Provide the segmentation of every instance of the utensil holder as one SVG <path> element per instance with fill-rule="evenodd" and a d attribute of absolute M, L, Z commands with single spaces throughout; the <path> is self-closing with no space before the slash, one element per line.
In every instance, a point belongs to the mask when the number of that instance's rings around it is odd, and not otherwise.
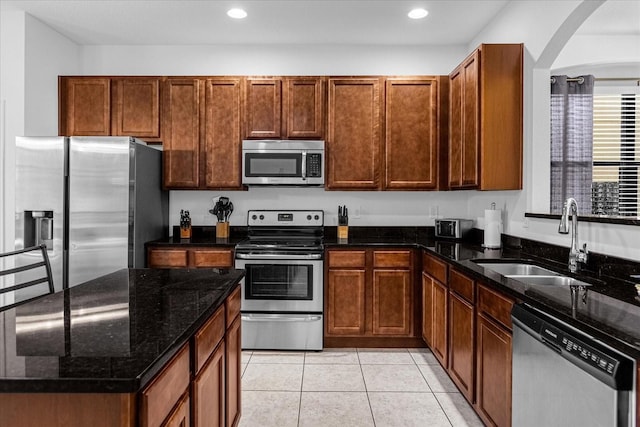
<path fill-rule="evenodd" d="M 180 227 L 180 238 L 183 239 L 190 239 L 192 234 L 192 230 L 191 226 L 187 226 L 189 227 Z"/>
<path fill-rule="evenodd" d="M 348 239 L 348 226 L 343 226 L 339 225 L 337 231 L 337 235 L 338 239 Z"/>
<path fill-rule="evenodd" d="M 216 225 L 216 238 L 228 238 L 229 236 L 229 231 L 230 227 L 229 226 L 229 222 L 217 222 Z"/>

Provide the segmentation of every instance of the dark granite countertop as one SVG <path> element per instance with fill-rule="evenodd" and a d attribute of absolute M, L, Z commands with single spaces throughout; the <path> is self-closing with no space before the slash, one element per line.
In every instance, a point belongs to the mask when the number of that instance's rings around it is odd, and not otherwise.
<path fill-rule="evenodd" d="M 490 249 L 483 248 L 474 238 L 464 241 L 436 239 L 427 227 L 353 227 L 347 240 L 339 240 L 329 227 L 325 233 L 325 248 L 391 246 L 423 249 L 441 258 L 470 276 L 496 288 L 520 302 L 525 302 L 597 338 L 615 348 L 640 360 L 640 299 L 634 286 L 639 280 L 634 282 L 627 270 L 616 274 L 617 269 L 610 266 L 590 267 L 592 271 L 580 271 L 576 274 L 570 273 L 567 266 L 568 256 L 553 249 L 540 243 L 541 250 L 534 250 L 527 246 L 536 246 L 536 242 L 529 242 L 514 248 Z M 576 302 L 572 301 L 570 288 L 527 284 L 504 276 L 478 265 L 474 260 L 502 262 L 510 260 L 531 262 L 544 266 L 561 274 L 579 279 L 592 285 L 584 290 L 579 290 Z M 640 264 L 632 262 L 632 272 L 640 271 Z M 599 258 L 596 253 L 591 258 Z"/>
<path fill-rule="evenodd" d="M 0 333 L 4 336 L 0 357 L 5 369 L 0 378 L 0 392 L 129 393 L 136 392 L 145 386 L 221 305 L 244 275 L 244 271 L 231 269 L 124 269 L 0 313 Z"/>
<path fill-rule="evenodd" d="M 247 227 L 230 227 L 229 238 L 216 238 L 216 226 L 192 226 L 192 237 L 188 239 L 180 239 L 179 226 L 173 226 L 173 236 L 149 242 L 145 245 L 149 247 L 174 246 L 178 245 L 186 247 L 204 246 L 211 247 L 233 247 L 238 243 L 247 238 Z"/>

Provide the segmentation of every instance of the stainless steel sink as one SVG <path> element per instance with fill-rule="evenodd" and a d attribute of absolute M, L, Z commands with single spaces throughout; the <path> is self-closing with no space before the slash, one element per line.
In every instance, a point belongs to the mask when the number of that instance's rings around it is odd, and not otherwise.
<path fill-rule="evenodd" d="M 477 265 L 489 270 L 493 271 L 506 277 L 536 276 L 558 276 L 559 274 L 545 268 L 533 264 L 517 263 L 500 263 L 478 262 Z"/>
<path fill-rule="evenodd" d="M 560 287 L 571 286 L 591 286 L 591 284 L 572 278 L 542 267 L 532 264 L 513 262 L 487 262 L 477 261 L 477 265 L 489 270 L 493 271 L 499 274 L 526 284 L 536 286 L 556 286 Z"/>
<path fill-rule="evenodd" d="M 566 276 L 535 276 L 519 277 L 515 278 L 515 279 L 530 285 L 553 286 L 558 286 L 562 287 L 569 286 L 584 286 L 582 287 L 592 286 L 591 284 Z"/>

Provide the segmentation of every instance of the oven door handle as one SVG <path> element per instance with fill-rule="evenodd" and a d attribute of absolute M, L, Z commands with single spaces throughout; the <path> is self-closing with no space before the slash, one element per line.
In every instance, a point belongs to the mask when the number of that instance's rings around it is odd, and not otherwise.
<path fill-rule="evenodd" d="M 251 322 L 275 321 L 276 322 L 304 322 L 321 321 L 323 316 L 317 315 L 305 315 L 267 314 L 259 315 L 245 314 L 241 314 L 241 320 Z"/>
<path fill-rule="evenodd" d="M 316 254 L 301 254 L 297 255 L 277 254 L 264 253 L 258 254 L 250 254 L 236 253 L 236 259 L 255 260 L 271 260 L 275 259 L 288 260 L 319 260 L 324 256 L 320 253 Z"/>

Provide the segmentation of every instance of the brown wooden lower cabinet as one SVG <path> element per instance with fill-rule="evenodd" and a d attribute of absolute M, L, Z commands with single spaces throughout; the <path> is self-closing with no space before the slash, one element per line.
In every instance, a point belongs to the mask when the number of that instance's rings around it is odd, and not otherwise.
<path fill-rule="evenodd" d="M 483 314 L 479 314 L 477 320 L 477 342 L 478 348 L 476 357 L 477 363 L 477 399 L 475 407 L 482 420 L 488 425 L 505 426 L 511 426 L 511 371 L 512 349 L 512 336 L 510 332 Z"/>
<path fill-rule="evenodd" d="M 471 403 L 474 399 L 474 383 L 475 359 L 474 361 L 475 325 L 474 306 L 453 292 L 450 292 L 449 297 L 449 373 L 454 382 Z"/>
<path fill-rule="evenodd" d="M 241 319 L 238 315 L 233 322 L 228 328 L 226 334 L 227 343 L 225 356 L 226 360 L 226 427 L 238 426 L 241 415 Z"/>
<path fill-rule="evenodd" d="M 425 341 L 461 392 L 470 403 L 486 425 L 503 427 L 511 425 L 511 375 L 512 337 L 510 312 L 515 301 L 492 287 L 475 281 L 438 258 L 424 251 L 423 255 L 422 294 L 423 311 L 422 334 Z"/>
<path fill-rule="evenodd" d="M 449 271 L 449 306 L 448 323 L 449 331 L 448 352 L 449 360 L 448 369 L 452 379 L 461 391 L 470 402 L 474 402 L 475 394 L 475 294 L 475 281 L 466 276 L 452 267 Z"/>
<path fill-rule="evenodd" d="M 185 427 L 190 426 L 190 401 L 189 394 L 186 392 L 183 398 L 170 416 L 163 425 L 163 427 Z"/>
<path fill-rule="evenodd" d="M 175 246 L 149 247 L 147 251 L 147 266 L 150 268 L 232 268 L 234 264 L 234 248 L 198 247 L 186 247 L 177 245 Z"/>
<path fill-rule="evenodd" d="M 199 374 L 194 379 L 192 388 L 193 410 L 193 426 L 196 427 L 220 427 L 224 426 L 225 420 L 224 395 L 225 391 L 225 344 L 222 340 L 210 359 Z"/>
<path fill-rule="evenodd" d="M 325 285 L 325 346 L 341 346 L 349 344 L 357 346 L 417 346 L 421 344 L 421 339 L 417 338 L 416 327 L 419 323 L 419 304 L 414 303 L 413 296 L 418 294 L 419 290 L 414 289 L 417 282 L 414 278 L 414 251 L 410 249 L 386 249 L 351 248 L 328 250 L 326 258 Z M 407 339 L 401 342 L 396 339 Z M 348 337 L 351 341 L 343 340 Z"/>
<path fill-rule="evenodd" d="M 433 341 L 431 347 L 432 351 L 436 357 L 446 369 L 448 365 L 448 324 L 448 295 L 447 288 L 436 280 L 432 280 L 432 299 L 431 303 L 432 307 L 433 325 Z"/>

